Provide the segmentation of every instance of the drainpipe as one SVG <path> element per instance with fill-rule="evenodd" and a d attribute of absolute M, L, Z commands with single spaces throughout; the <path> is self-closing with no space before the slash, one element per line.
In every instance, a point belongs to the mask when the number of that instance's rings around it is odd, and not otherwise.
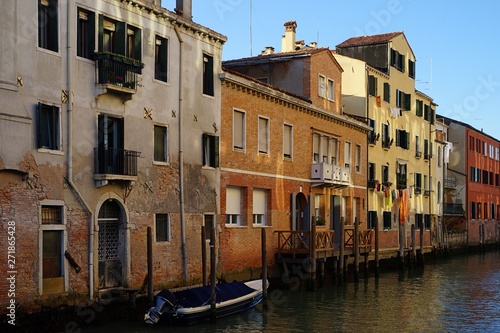
<path fill-rule="evenodd" d="M 67 60 L 67 91 L 68 95 L 67 110 L 67 182 L 76 194 L 79 200 L 90 215 L 89 226 L 89 299 L 93 301 L 93 274 L 94 270 L 93 265 L 93 248 L 94 232 L 93 225 L 94 215 L 90 207 L 75 185 L 72 180 L 73 173 L 72 156 L 72 115 L 73 101 L 72 72 L 73 67 L 72 63 L 73 55 L 72 41 L 73 37 L 71 33 L 73 12 L 72 14 L 73 1 L 69 0 L 67 3 L 67 48 L 66 52 Z"/>
<path fill-rule="evenodd" d="M 182 256 L 183 274 L 184 282 L 188 281 L 187 261 L 186 248 L 185 224 L 184 207 L 184 191 L 183 180 L 184 176 L 183 167 L 183 163 L 184 159 L 183 154 L 182 108 L 182 68 L 183 70 L 182 63 L 183 59 L 182 54 L 183 46 L 183 40 L 178 29 L 177 25 L 173 25 L 174 29 L 180 45 L 179 54 L 179 100 L 178 111 L 179 115 L 178 119 L 179 145 L 179 192 L 180 212 L 181 234 L 181 248 Z"/>

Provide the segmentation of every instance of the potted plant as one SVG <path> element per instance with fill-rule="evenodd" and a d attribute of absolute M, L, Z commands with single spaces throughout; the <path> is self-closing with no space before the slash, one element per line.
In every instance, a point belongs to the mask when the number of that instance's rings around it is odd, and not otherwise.
<path fill-rule="evenodd" d="M 319 226 L 325 226 L 326 222 L 324 218 L 320 216 L 317 216 L 316 219 L 316 225 Z"/>

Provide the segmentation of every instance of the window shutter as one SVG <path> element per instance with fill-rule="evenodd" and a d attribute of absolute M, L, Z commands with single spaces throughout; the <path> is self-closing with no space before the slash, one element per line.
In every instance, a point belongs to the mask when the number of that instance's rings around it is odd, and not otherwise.
<path fill-rule="evenodd" d="M 236 148 L 242 149 L 244 148 L 243 143 L 243 135 L 244 117 L 244 113 L 239 111 L 234 111 L 233 114 L 233 147 Z"/>
<path fill-rule="evenodd" d="M 268 140 L 267 135 L 267 119 L 263 118 L 259 118 L 259 152 L 263 153 L 267 153 L 267 144 Z"/>
<path fill-rule="evenodd" d="M 57 0 L 49 0 L 49 7 L 48 11 L 49 15 L 48 22 L 48 33 L 49 37 L 48 42 L 48 48 L 56 53 L 58 50 L 58 13 Z"/>
<path fill-rule="evenodd" d="M 219 138 L 218 136 L 214 136 L 213 139 L 213 150 L 214 154 L 213 159 L 213 167 L 215 168 L 219 167 L 220 160 L 219 153 Z"/>
<path fill-rule="evenodd" d="M 104 16 L 101 14 L 99 14 L 98 17 L 98 51 L 101 52 L 103 51 L 103 44 L 104 26 Z"/>
<path fill-rule="evenodd" d="M 241 210 L 241 189 L 239 188 L 227 187 L 226 190 L 226 214 L 234 214 L 239 215 Z"/>
<path fill-rule="evenodd" d="M 284 135 L 283 146 L 283 151 L 284 157 L 291 157 L 292 155 L 292 127 L 288 125 L 284 125 L 284 130 L 283 137 Z"/>
<path fill-rule="evenodd" d="M 141 60 L 142 50 L 142 38 L 141 29 L 135 29 L 134 36 L 134 53 L 133 58 L 140 61 Z"/>
<path fill-rule="evenodd" d="M 253 214 L 266 214 L 266 190 L 262 189 L 254 189 L 253 192 Z"/>
<path fill-rule="evenodd" d="M 42 146 L 42 119 L 41 121 L 42 115 L 42 104 L 40 103 L 39 102 L 37 108 L 36 112 L 37 130 L 37 137 L 36 146 L 37 148 L 41 148 Z"/>
<path fill-rule="evenodd" d="M 409 149 L 410 149 L 410 132 L 406 132 L 406 147 L 404 148 Z"/>
<path fill-rule="evenodd" d="M 88 24 L 87 25 L 87 30 L 88 28 L 86 39 L 87 37 L 87 48 L 88 46 L 87 52 L 89 58 L 93 58 L 92 57 L 95 52 L 95 13 L 93 12 L 87 12 L 87 20 Z"/>
<path fill-rule="evenodd" d="M 396 146 L 401 146 L 400 134 L 400 130 L 398 129 L 396 129 Z"/>
<path fill-rule="evenodd" d="M 123 22 L 116 22 L 115 25 L 115 35 L 113 48 L 113 52 L 117 54 L 124 55 L 125 55 L 125 48 L 126 34 L 126 30 L 125 23 Z"/>

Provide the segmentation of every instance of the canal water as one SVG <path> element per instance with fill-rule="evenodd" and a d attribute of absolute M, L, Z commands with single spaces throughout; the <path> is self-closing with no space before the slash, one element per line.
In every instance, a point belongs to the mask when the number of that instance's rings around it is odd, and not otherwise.
<path fill-rule="evenodd" d="M 394 271 L 382 273 L 379 279 L 371 277 L 358 283 L 350 282 L 342 286 L 325 285 L 314 292 L 296 288 L 295 280 L 288 280 L 292 290 L 276 289 L 269 294 L 268 311 L 264 310 L 260 307 L 242 314 L 220 319 L 214 325 L 206 324 L 189 327 L 149 326 L 140 322 L 130 322 L 110 323 L 103 326 L 84 329 L 82 333 L 115 332 L 169 332 L 192 333 L 261 332 L 274 333 L 327 332 L 500 332 L 500 252 L 491 252 L 486 254 L 457 257 L 437 263 L 429 264 L 420 272 L 404 272 Z"/>

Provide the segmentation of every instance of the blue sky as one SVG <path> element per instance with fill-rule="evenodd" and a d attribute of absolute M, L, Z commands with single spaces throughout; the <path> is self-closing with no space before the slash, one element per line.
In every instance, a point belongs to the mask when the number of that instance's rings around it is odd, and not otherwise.
<path fill-rule="evenodd" d="M 267 46 L 273 46 L 277 52 L 281 50 L 281 39 L 286 21 L 293 20 L 297 21 L 297 39 L 307 42 L 317 41 L 319 47 L 334 47 L 350 37 L 398 31 L 404 32 L 417 58 L 417 89 L 432 97 L 438 105 L 437 113 L 468 123 L 478 129 L 483 128 L 485 133 L 500 139 L 500 16 L 500 1 L 492 0 L 477 1 L 387 0 L 364 0 L 356 1 L 322 0 L 193 0 L 193 20 L 228 37 L 222 53 L 225 60 L 257 55 Z M 171 11 L 175 6 L 175 0 L 163 0 L 163 6 Z"/>

